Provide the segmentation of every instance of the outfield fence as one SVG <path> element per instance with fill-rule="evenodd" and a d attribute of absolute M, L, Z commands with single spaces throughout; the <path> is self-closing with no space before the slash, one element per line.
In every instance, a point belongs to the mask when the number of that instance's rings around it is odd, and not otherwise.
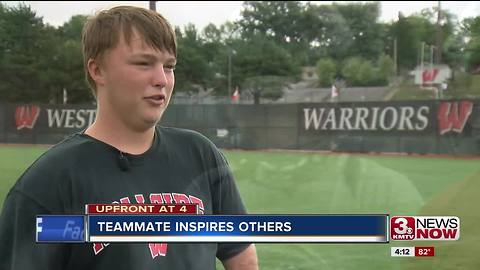
<path fill-rule="evenodd" d="M 441 100 L 435 101 L 365 102 L 315 103 L 252 105 L 183 105 L 173 104 L 169 107 L 160 124 L 166 126 L 192 129 L 200 132 L 209 138 L 219 147 L 241 149 L 286 149 L 319 150 L 349 152 L 367 152 L 466 155 L 480 155 L 480 100 Z M 95 119 L 95 107 L 91 105 L 6 104 L 0 102 L 0 143 L 53 144 L 60 141 L 70 134 L 85 129 Z"/>

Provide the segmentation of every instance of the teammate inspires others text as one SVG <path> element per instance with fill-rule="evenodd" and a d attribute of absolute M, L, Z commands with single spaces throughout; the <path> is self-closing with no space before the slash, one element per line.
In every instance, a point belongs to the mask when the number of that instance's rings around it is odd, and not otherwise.
<path fill-rule="evenodd" d="M 171 222 L 98 222 L 99 231 L 104 232 L 168 232 L 172 231 L 181 232 L 233 232 L 235 229 L 235 224 L 232 222 L 175 222 L 173 227 Z M 238 224 L 238 230 L 242 232 L 290 232 L 292 229 L 291 222 L 242 222 Z"/>

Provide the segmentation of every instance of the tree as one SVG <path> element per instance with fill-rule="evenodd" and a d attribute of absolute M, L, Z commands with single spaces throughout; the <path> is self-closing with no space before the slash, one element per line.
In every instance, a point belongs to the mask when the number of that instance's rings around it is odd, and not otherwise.
<path fill-rule="evenodd" d="M 392 24 L 389 28 L 389 35 L 392 39 L 397 38 L 397 50 L 398 68 L 412 70 L 416 65 L 420 63 L 421 46 L 422 42 L 427 45 L 436 45 L 436 24 L 437 8 L 428 8 L 407 17 L 400 14 L 398 21 Z M 457 49 L 455 44 L 455 39 L 454 35 L 455 31 L 456 17 L 451 13 L 442 9 L 442 15 L 443 19 L 441 25 L 443 54 L 447 53 L 454 54 Z M 456 61 L 456 56 L 450 54 L 445 60 L 450 65 L 454 65 L 452 61 Z M 429 55 L 425 54 L 426 58 Z"/>
<path fill-rule="evenodd" d="M 309 62 L 309 44 L 314 36 L 311 32 L 314 16 L 305 16 L 305 6 L 298 1 L 246 1 L 243 6 L 242 17 L 237 23 L 241 29 L 242 38 L 247 39 L 252 36 L 261 35 L 265 36 L 272 40 L 279 46 L 287 50 L 293 56 L 292 60 L 298 65 L 303 65 Z"/>
<path fill-rule="evenodd" d="M 303 8 L 299 1 L 265 1 L 261 2 L 255 1 L 245 1 L 242 13 L 242 19 L 238 23 L 242 28 L 244 34 L 248 36 L 260 34 L 268 36 L 280 44 L 297 43 L 301 42 L 304 38 L 302 35 L 303 29 L 301 23 L 301 19 Z"/>
<path fill-rule="evenodd" d="M 317 70 L 318 80 L 320 85 L 325 87 L 331 85 L 331 84 L 335 78 L 336 72 L 337 74 L 336 66 L 335 62 L 330 58 L 326 58 L 319 60 L 317 63 Z"/>
<path fill-rule="evenodd" d="M 58 28 L 58 31 L 62 38 L 66 40 L 70 40 L 81 41 L 81 37 L 83 28 L 88 18 L 87 16 L 83 15 L 74 15 L 68 21 Z"/>
<path fill-rule="evenodd" d="M 465 52 L 466 62 L 468 70 L 472 70 L 477 69 L 480 65 L 480 16 L 473 18 L 466 18 L 462 23 L 462 29 L 466 39 L 468 40 L 466 45 Z"/>
<path fill-rule="evenodd" d="M 358 76 L 358 72 L 360 69 L 362 65 L 363 59 L 359 57 L 351 57 L 353 58 L 349 58 L 344 62 L 343 67 L 341 70 L 341 72 L 348 84 L 356 86 L 360 84 Z"/>
<path fill-rule="evenodd" d="M 312 3 L 303 4 L 298 1 L 265 1 L 261 2 L 246 1 L 242 13 L 242 17 L 237 23 L 241 27 L 243 39 L 253 35 L 262 34 L 272 39 L 281 47 L 289 51 L 298 65 L 314 65 L 319 58 L 330 57 L 337 61 L 341 61 L 352 56 L 359 56 L 374 61 L 384 52 L 384 43 L 387 30 L 382 24 L 377 22 L 380 12 L 380 6 L 378 2 L 370 3 L 358 3 L 319 5 Z"/>
<path fill-rule="evenodd" d="M 58 50 L 55 61 L 57 66 L 57 80 L 60 84 L 59 90 L 57 94 L 57 100 L 60 101 L 63 95 L 63 88 L 68 92 L 68 103 L 81 103 L 92 102 L 94 98 L 86 82 L 83 64 L 83 58 L 81 44 L 82 29 L 87 20 L 87 17 L 82 15 L 77 15 L 70 18 L 70 20 L 60 27 L 58 29 L 58 34 L 61 38 L 61 43 Z"/>
<path fill-rule="evenodd" d="M 200 90 L 207 90 L 211 81 L 213 78 L 214 74 L 208 62 L 203 43 L 194 24 L 188 24 L 184 29 L 183 33 L 177 36 L 178 50 L 178 59 L 176 71 L 176 90 L 182 92 L 188 92 L 192 93 L 197 92 Z"/>
<path fill-rule="evenodd" d="M 384 82 L 388 82 L 390 78 L 394 75 L 394 65 L 393 61 L 388 55 L 382 54 L 379 59 L 377 64 L 378 68 L 378 79 Z"/>
<path fill-rule="evenodd" d="M 333 6 L 341 15 L 346 21 L 352 35 L 353 42 L 350 47 L 349 56 L 360 56 L 369 60 L 376 60 L 383 51 L 384 47 L 383 43 L 384 29 L 377 21 L 380 14 L 380 2 L 374 2 L 372 3 L 360 3 L 338 4 L 334 3 Z"/>
<path fill-rule="evenodd" d="M 260 97 L 275 100 L 283 96 L 283 88 L 287 86 L 289 82 L 288 78 L 283 76 L 263 75 L 261 76 L 255 76 L 249 77 L 244 80 L 244 87 L 250 91 L 254 98 L 254 104 L 256 105 L 260 104 Z"/>
<path fill-rule="evenodd" d="M 240 85 L 243 89 L 248 88 L 255 93 L 262 93 L 254 89 L 264 89 L 264 87 L 253 87 L 253 83 L 260 81 L 255 79 L 251 80 L 250 78 L 255 77 L 268 76 L 268 78 L 273 78 L 273 76 L 288 78 L 285 80 L 279 80 L 282 82 L 288 79 L 292 79 L 299 75 L 300 69 L 295 65 L 291 55 L 283 48 L 278 45 L 272 40 L 262 35 L 257 35 L 251 36 L 249 40 L 240 40 L 232 44 L 236 54 L 233 58 L 232 73 L 232 79 L 233 85 Z M 271 87 L 272 91 L 277 91 L 279 96 L 283 95 L 282 89 L 278 87 Z M 277 95 L 269 94 L 265 98 L 276 98 Z M 258 97 L 257 101 L 261 100 Z"/>
<path fill-rule="evenodd" d="M 354 86 L 375 86 L 386 85 L 393 71 L 393 64 L 391 59 L 387 56 L 383 55 L 378 59 L 376 67 L 372 61 L 365 59 L 361 57 L 352 57 L 347 59 L 344 64 L 342 69 L 342 73 L 346 80 L 349 85 Z"/>
<path fill-rule="evenodd" d="M 0 45 L 0 65 L 1 69 L 0 78 L 2 82 L 0 86 L 0 95 L 10 102 L 24 102 L 61 103 L 63 98 L 63 89 L 67 89 L 69 96 L 69 102 L 73 103 L 86 102 L 92 100 L 84 78 L 83 65 L 80 39 L 83 26 L 86 20 L 86 16 L 75 16 L 58 29 L 43 23 L 42 18 L 37 17 L 34 11 L 28 6 L 21 4 L 15 7 L 5 7 L 0 4 L 0 30 L 2 38 Z"/>
<path fill-rule="evenodd" d="M 325 57 L 329 57 L 339 62 L 349 55 L 351 55 L 350 51 L 353 43 L 352 35 L 353 35 L 345 17 L 332 5 L 314 5 L 312 4 L 307 6 L 306 14 L 313 17 L 311 25 L 305 29 L 310 32 L 309 35 L 311 37 L 310 44 L 315 59 Z"/>
<path fill-rule="evenodd" d="M 0 45 L 0 67 L 2 71 L 0 74 L 0 96 L 6 100 L 12 102 L 48 102 L 51 95 L 53 74 L 48 72 L 51 67 L 51 60 L 55 53 L 57 41 L 53 27 L 48 27 L 44 25 L 41 18 L 37 17 L 34 11 L 28 6 L 21 4 L 15 7 L 7 7 L 1 6 L 0 19 L 0 31 L 2 34 Z"/>
<path fill-rule="evenodd" d="M 370 60 L 360 59 L 362 60 L 360 66 L 360 67 L 355 77 L 357 84 L 357 86 L 375 86 L 376 84 L 375 80 L 377 79 L 375 67 L 374 69 L 372 62 Z"/>

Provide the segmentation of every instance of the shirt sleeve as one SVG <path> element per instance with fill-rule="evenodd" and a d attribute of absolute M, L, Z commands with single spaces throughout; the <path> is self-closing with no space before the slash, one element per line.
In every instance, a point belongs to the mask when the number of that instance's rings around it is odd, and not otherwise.
<path fill-rule="evenodd" d="M 36 243 L 36 215 L 45 214 L 50 214 L 47 210 L 35 201 L 19 191 L 12 189 L 9 193 L 4 203 L 2 212 L 0 216 L 0 269 L 10 270 L 17 269 L 49 269 L 53 270 L 60 269 L 65 269 L 68 246 L 65 244 L 44 244 Z"/>
<path fill-rule="evenodd" d="M 247 213 L 235 181 L 231 170 L 227 161 L 223 154 L 217 150 L 215 157 L 217 166 L 213 174 L 214 174 L 212 187 L 213 199 L 213 214 L 223 214 L 228 215 L 232 214 L 235 215 L 237 214 L 242 215 Z"/>
<path fill-rule="evenodd" d="M 214 182 L 212 187 L 213 199 L 213 214 L 234 215 L 242 215 L 247 214 L 247 212 L 234 179 L 232 172 L 224 155 L 218 150 L 215 151 L 215 156 L 217 167 L 214 173 Z M 235 256 L 247 248 L 251 243 L 218 243 L 216 257 L 222 261 Z"/>

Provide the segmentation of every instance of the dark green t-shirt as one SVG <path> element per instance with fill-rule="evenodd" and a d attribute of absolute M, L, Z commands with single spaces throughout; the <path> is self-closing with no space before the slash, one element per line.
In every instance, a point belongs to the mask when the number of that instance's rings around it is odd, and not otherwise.
<path fill-rule="evenodd" d="M 42 214 L 84 214 L 85 204 L 98 203 L 197 203 L 204 214 L 245 214 L 246 212 L 226 160 L 217 148 L 207 139 L 196 132 L 172 128 L 156 127 L 154 143 L 148 151 L 140 155 L 123 154 L 115 148 L 82 133 L 75 134 L 47 151 L 22 175 L 7 196 L 0 219 L 0 269 L 203 269 L 215 269 L 215 257 L 224 260 L 237 254 L 246 248 L 248 244 L 180 243 L 153 243 L 125 244 L 121 243 L 49 244 L 35 244 L 35 216 Z M 121 154 L 128 159 L 127 164 L 121 162 Z"/>

